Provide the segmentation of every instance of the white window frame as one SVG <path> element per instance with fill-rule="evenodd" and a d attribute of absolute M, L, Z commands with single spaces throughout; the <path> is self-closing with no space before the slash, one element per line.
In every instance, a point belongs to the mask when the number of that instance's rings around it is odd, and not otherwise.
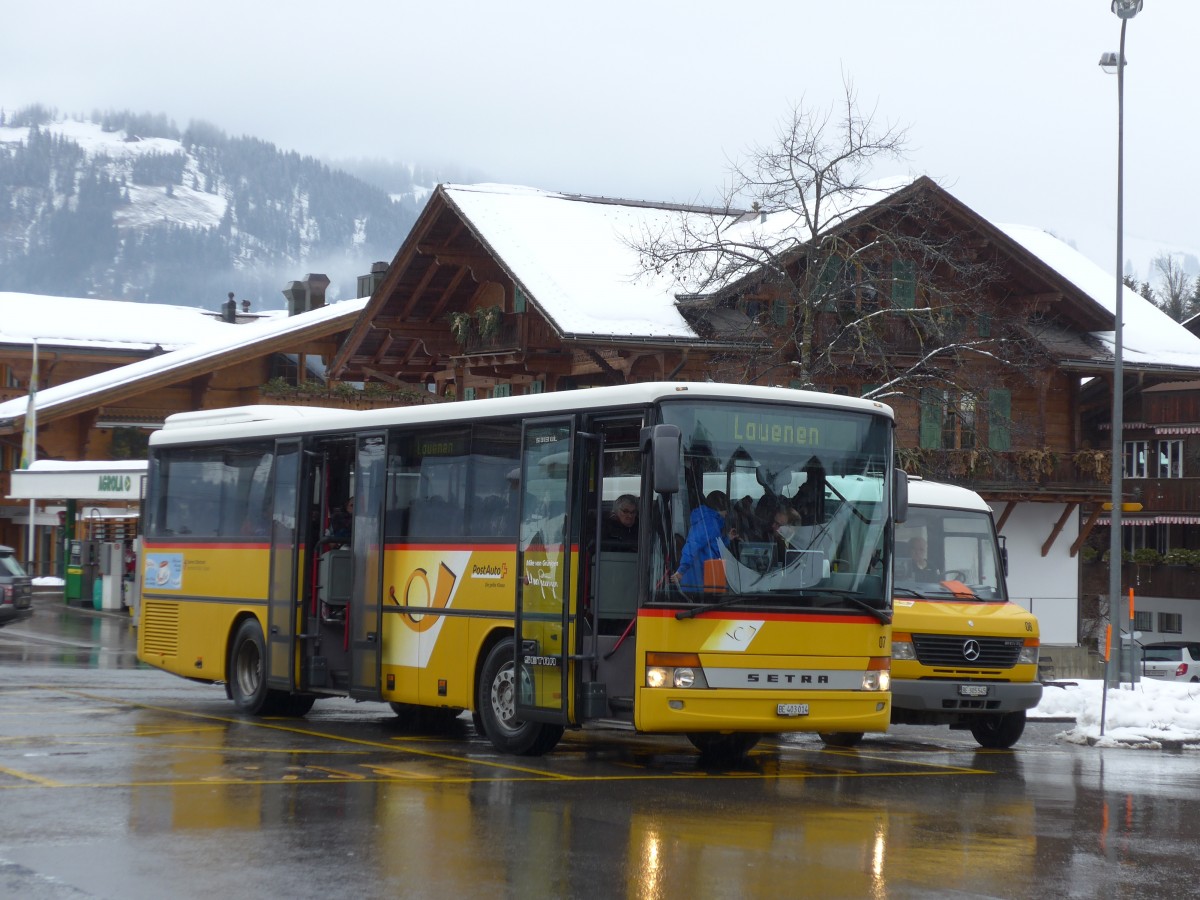
<path fill-rule="evenodd" d="M 1149 478 L 1148 472 L 1150 451 L 1149 441 L 1143 440 L 1136 441 L 1125 441 L 1123 454 L 1124 478 Z"/>
<path fill-rule="evenodd" d="M 1170 440 L 1158 440 L 1157 445 L 1157 478 L 1183 478 L 1184 443 L 1183 439 L 1172 439 Z"/>

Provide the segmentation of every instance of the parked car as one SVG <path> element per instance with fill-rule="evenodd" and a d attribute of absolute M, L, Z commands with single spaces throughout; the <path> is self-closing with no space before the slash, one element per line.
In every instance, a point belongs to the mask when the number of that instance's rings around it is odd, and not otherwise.
<path fill-rule="evenodd" d="M 1147 644 L 1142 647 L 1143 665 L 1142 673 L 1145 677 L 1166 680 L 1193 682 L 1200 682 L 1200 643 L 1192 642 L 1162 642 Z"/>
<path fill-rule="evenodd" d="M 12 547 L 0 545 L 0 627 L 32 616 L 32 578 L 25 573 Z"/>

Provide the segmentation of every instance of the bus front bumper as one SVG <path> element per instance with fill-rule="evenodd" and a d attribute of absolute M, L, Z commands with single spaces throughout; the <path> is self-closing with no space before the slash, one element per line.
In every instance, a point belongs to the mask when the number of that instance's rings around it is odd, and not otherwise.
<path fill-rule="evenodd" d="M 890 694 L 882 691 L 774 691 L 748 690 L 672 689 L 642 687 L 638 691 L 635 726 L 639 731 L 665 733 L 716 732 L 885 732 L 890 722 Z"/>

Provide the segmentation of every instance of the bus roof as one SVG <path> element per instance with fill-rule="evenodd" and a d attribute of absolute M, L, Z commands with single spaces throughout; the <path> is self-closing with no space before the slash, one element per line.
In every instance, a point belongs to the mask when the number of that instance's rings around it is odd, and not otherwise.
<path fill-rule="evenodd" d="M 935 507 L 991 512 L 991 508 L 979 494 L 967 488 L 955 485 L 910 477 L 908 485 L 910 506 Z"/>
<path fill-rule="evenodd" d="M 511 416 L 548 415 L 580 409 L 599 409 L 642 406 L 668 399 L 722 400 L 809 404 L 820 407 L 868 413 L 893 419 L 893 409 L 878 401 L 795 389 L 705 382 L 654 382 L 488 399 L 369 410 L 353 410 L 313 407 L 262 405 L 179 413 L 169 416 L 162 429 L 151 435 L 152 446 L 199 442 L 217 439 L 328 432 L 360 431 L 399 425 L 449 422 Z"/>

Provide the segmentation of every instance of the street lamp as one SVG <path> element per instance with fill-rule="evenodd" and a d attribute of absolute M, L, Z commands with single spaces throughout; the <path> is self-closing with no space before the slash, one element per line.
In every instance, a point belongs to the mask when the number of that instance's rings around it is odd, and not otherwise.
<path fill-rule="evenodd" d="M 1122 556 L 1121 514 L 1122 508 L 1123 444 L 1123 209 L 1123 97 L 1126 25 L 1142 8 L 1144 0 L 1112 0 L 1111 9 L 1121 20 L 1120 45 L 1118 54 L 1107 52 L 1101 57 L 1100 64 L 1106 72 L 1116 72 L 1118 80 L 1118 123 L 1115 326 L 1113 384 L 1110 541 L 1109 566 L 1109 620 L 1115 639 L 1106 673 L 1106 687 L 1117 687 L 1120 683 L 1122 652 L 1120 621 L 1120 599 Z M 1130 671 L 1133 676 L 1134 656 L 1130 645 Z M 1115 653 L 1116 666 L 1111 665 Z"/>

